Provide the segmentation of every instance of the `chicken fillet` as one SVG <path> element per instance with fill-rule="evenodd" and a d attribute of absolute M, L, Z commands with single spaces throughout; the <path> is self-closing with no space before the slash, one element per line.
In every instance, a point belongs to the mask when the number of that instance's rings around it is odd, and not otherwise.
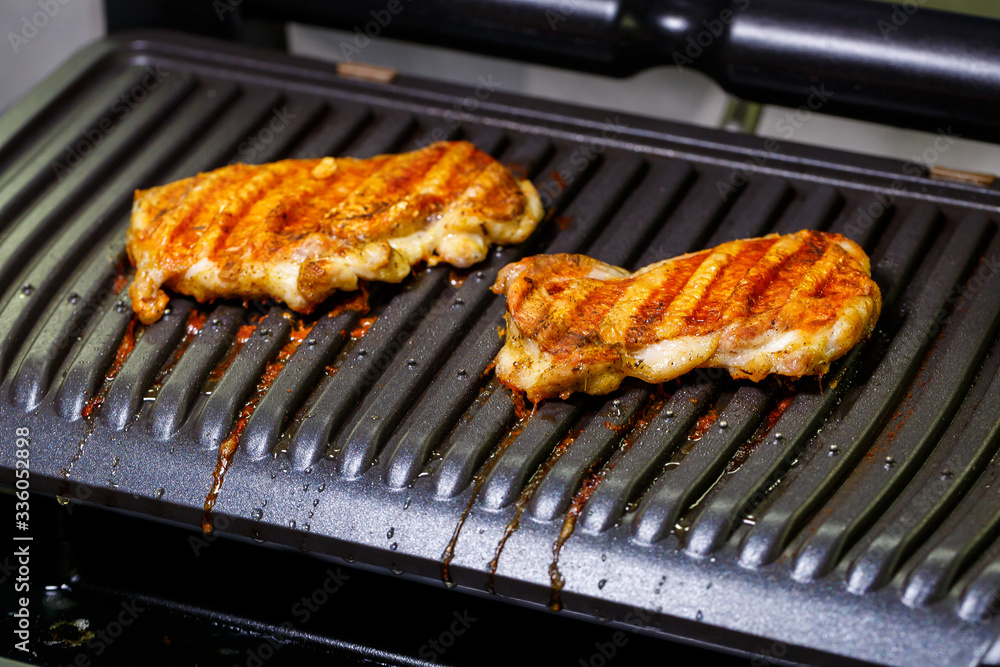
<path fill-rule="evenodd" d="M 136 192 L 127 237 L 128 256 L 138 269 L 129 293 L 142 322 L 149 324 L 160 318 L 168 301 L 164 286 L 204 301 L 219 297 L 274 297 L 298 312 L 309 312 L 334 291 L 358 289 L 358 279 L 401 282 L 419 260 L 465 267 L 483 260 L 491 243 L 517 243 L 526 239 L 544 215 L 539 195 L 529 181 L 516 179 L 504 166 L 467 142 L 439 142 L 409 153 L 378 156 L 366 159 L 334 158 L 287 160 L 261 165 L 234 164 L 173 183 Z"/>
<path fill-rule="evenodd" d="M 870 261 L 858 244 L 841 235 L 806 230 L 793 234 L 740 240 L 655 263 L 632 273 L 582 255 L 538 255 L 503 267 L 492 290 L 507 295 L 506 341 L 497 358 L 496 371 L 501 381 L 536 401 L 579 391 L 600 395 L 616 389 L 627 375 L 653 383 L 665 382 L 698 367 L 725 367 L 733 377 L 759 381 L 771 373 L 795 377 L 827 372 L 831 363 L 872 332 L 881 310 L 880 290 L 870 276 Z"/>

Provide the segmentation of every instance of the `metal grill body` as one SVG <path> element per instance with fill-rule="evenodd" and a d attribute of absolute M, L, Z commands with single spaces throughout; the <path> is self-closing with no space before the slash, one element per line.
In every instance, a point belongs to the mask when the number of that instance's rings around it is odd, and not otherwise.
<path fill-rule="evenodd" d="M 773 659 L 813 661 L 833 656 L 898 664 L 995 664 L 1000 508 L 994 477 L 1000 409 L 997 337 L 1000 314 L 996 189 L 931 180 L 896 162 L 740 136 L 494 93 L 471 113 L 461 106 L 470 90 L 403 78 L 387 85 L 342 79 L 320 64 L 186 38 L 148 34 L 95 45 L 68 64 L 0 121 L 0 428 L 31 428 L 33 489 L 198 528 L 221 446 L 237 429 L 240 442 L 212 512 L 218 532 L 530 605 L 559 606 L 562 613 Z M 362 314 L 351 310 L 289 319 L 282 308 L 226 301 L 204 306 L 175 295 L 169 313 L 148 328 L 135 327 L 120 276 L 131 192 L 233 162 L 402 151 L 442 139 L 468 139 L 535 181 L 550 218 L 521 246 L 500 248 L 473 270 L 420 269 L 400 286 L 372 286 L 370 329 L 356 336 Z M 866 248 L 885 301 L 876 335 L 836 364 L 822 381 L 738 383 L 718 373 L 696 372 L 660 388 L 629 382 L 611 396 L 549 401 L 525 416 L 488 370 L 502 343 L 503 300 L 488 291 L 502 265 L 537 252 L 580 252 L 631 268 L 724 241 L 804 228 L 843 232 Z M 14 447 L 9 438 L 0 449 L 0 480 L 13 483 Z M 288 346 L 300 326 L 313 327 L 301 343 Z M 131 334 L 136 343 L 125 359 L 121 341 Z M 247 322 L 256 325 L 244 343 L 236 340 Z"/>

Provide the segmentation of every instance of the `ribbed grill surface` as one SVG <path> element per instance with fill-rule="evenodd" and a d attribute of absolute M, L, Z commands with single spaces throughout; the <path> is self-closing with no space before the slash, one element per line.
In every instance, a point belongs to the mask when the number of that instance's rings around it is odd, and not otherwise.
<path fill-rule="evenodd" d="M 45 86 L 65 89 L 0 119 L 0 413 L 4 427 L 31 426 L 34 489 L 199 525 L 212 483 L 222 486 L 212 510 L 216 529 L 475 588 L 637 625 L 623 616 L 638 607 L 653 615 L 646 628 L 756 653 L 780 640 L 801 660 L 822 652 L 902 664 L 930 655 L 977 661 L 991 644 L 1000 589 L 1000 498 L 995 472 L 1000 426 L 1000 298 L 996 192 L 911 179 L 912 194 L 890 193 L 890 163 L 873 168 L 781 158 L 748 168 L 742 144 L 643 121 L 611 126 L 503 98 L 457 119 L 458 92 L 405 82 L 384 86 L 338 80 L 321 67 L 292 61 L 234 64 L 226 55 L 189 61 L 183 48 L 153 43 L 91 48 L 89 65 L 68 66 Z M 496 249 L 473 269 L 420 268 L 401 285 L 370 285 L 369 313 L 335 306 L 304 319 L 277 305 L 231 301 L 201 305 L 175 295 L 164 318 L 147 328 L 131 322 L 124 240 L 132 191 L 233 162 L 403 151 L 444 138 L 467 139 L 535 181 L 550 217 L 526 244 Z M 522 412 L 490 366 L 502 343 L 504 301 L 488 291 L 500 267 L 537 252 L 579 252 L 629 268 L 731 240 L 805 228 L 840 231 L 867 250 L 885 303 L 876 334 L 817 380 L 736 382 L 718 371 L 698 371 L 659 388 L 630 381 L 610 396 L 549 401 Z M 856 628 L 829 629 L 853 618 L 883 623 L 887 637 L 864 644 Z M 756 603 L 762 611 L 787 609 L 798 620 L 748 618 Z M 10 439 L 0 455 L 5 481 L 13 480 Z M 163 63 L 163 70 L 146 68 L 139 56 Z M 231 464 L 221 451 L 237 443 Z"/>

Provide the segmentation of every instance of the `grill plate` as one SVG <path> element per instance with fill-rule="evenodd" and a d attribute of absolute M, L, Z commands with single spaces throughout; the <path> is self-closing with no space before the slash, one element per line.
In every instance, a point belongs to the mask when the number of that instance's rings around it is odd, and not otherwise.
<path fill-rule="evenodd" d="M 998 430 L 1000 289 L 994 284 L 1000 245 L 993 216 L 1000 201 L 996 190 L 929 180 L 897 162 L 784 144 L 769 153 L 759 139 L 493 93 L 470 113 L 474 91 L 401 77 L 388 86 L 341 79 L 326 65 L 173 35 L 149 33 L 99 43 L 83 52 L 0 120 L 0 424 L 7 434 L 26 425 L 32 436 L 32 490 L 199 527 L 221 444 L 246 417 L 237 451 L 213 510 L 216 530 L 361 566 L 531 605 L 561 604 L 563 613 L 776 660 L 823 661 L 835 656 L 897 664 L 995 664 L 999 504 L 993 482 Z M 168 316 L 137 334 L 135 347 L 120 366 L 114 361 L 133 317 L 119 275 L 131 192 L 231 162 L 407 150 L 444 138 L 466 138 L 533 178 L 553 218 L 523 246 L 498 249 L 472 271 L 420 270 L 401 286 L 374 286 L 371 301 L 375 321 L 361 339 L 351 336 L 362 315 L 353 311 L 307 318 L 314 328 L 295 349 L 285 347 L 301 322 L 276 307 L 230 302 L 201 306 L 175 296 Z M 886 302 L 877 334 L 837 365 L 823 381 L 739 383 L 706 370 L 660 389 L 631 382 L 611 396 L 548 402 L 520 423 L 510 396 L 486 371 L 500 344 L 503 303 L 487 291 L 500 266 L 534 252 L 582 252 L 632 268 L 725 240 L 805 227 L 843 232 L 865 245 Z M 549 566 L 568 511 L 576 529 L 558 550 L 558 571 L 566 586 L 554 597 Z M 0 480 L 13 484 L 13 438 L 0 447 Z M 236 354 L 233 347 L 241 324 L 257 325 Z M 188 331 L 191 312 L 207 318 L 195 336 Z M 274 382 L 262 391 L 257 384 L 269 370 Z"/>

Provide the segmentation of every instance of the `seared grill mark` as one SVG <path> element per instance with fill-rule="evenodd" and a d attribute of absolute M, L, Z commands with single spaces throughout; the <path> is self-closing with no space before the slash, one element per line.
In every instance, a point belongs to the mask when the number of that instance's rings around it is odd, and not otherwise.
<path fill-rule="evenodd" d="M 730 307 L 732 297 L 737 285 L 760 260 L 767 251 L 775 243 L 775 239 L 757 239 L 745 243 L 719 275 L 712 290 L 704 297 L 688 318 L 689 329 L 683 333 L 687 335 L 701 330 L 704 325 L 714 325 Z"/>
<path fill-rule="evenodd" d="M 697 270 L 709 256 L 710 252 L 700 252 L 650 271 L 650 276 L 656 276 L 653 282 L 654 286 L 643 302 L 634 304 L 635 309 L 626 336 L 626 343 L 630 345 L 647 344 L 656 338 L 656 326 L 670 313 L 675 301 Z"/>

